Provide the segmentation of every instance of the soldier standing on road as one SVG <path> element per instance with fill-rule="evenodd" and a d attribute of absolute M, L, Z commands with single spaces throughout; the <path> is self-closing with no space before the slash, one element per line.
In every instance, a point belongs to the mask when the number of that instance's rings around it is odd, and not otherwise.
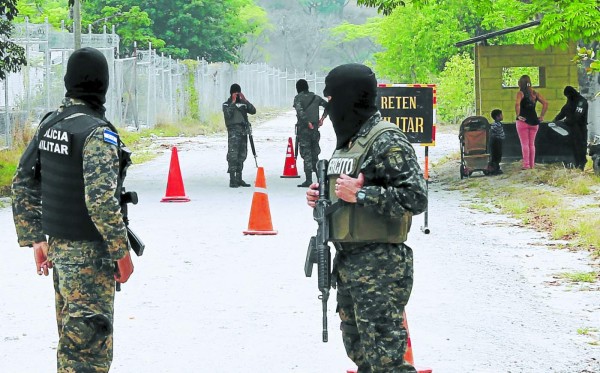
<path fill-rule="evenodd" d="M 304 170 L 306 177 L 306 181 L 297 187 L 309 187 L 312 183 L 312 173 L 316 171 L 316 164 L 321 150 L 319 145 L 320 135 L 319 129 L 322 125 L 324 120 L 327 115 L 326 109 L 320 119 L 319 116 L 319 107 L 326 107 L 327 101 L 314 93 L 309 91 L 309 87 L 307 81 L 303 79 L 299 79 L 296 83 L 297 94 L 294 99 L 293 105 L 296 111 L 297 117 L 296 132 L 297 130 L 300 154 L 304 162 Z"/>
<path fill-rule="evenodd" d="M 58 110 L 47 115 L 41 122 L 35 135 L 22 156 L 12 184 L 12 207 L 19 245 L 32 247 L 38 275 L 47 275 L 52 267 L 59 338 L 57 352 L 57 369 L 58 373 L 89 372 L 108 372 L 113 358 L 113 322 L 115 282 L 125 283 L 133 272 L 133 265 L 129 253 L 126 230 L 118 198 L 123 182 L 120 169 L 121 145 L 116 129 L 106 120 L 104 104 L 109 81 L 108 64 L 103 54 L 94 48 L 83 48 L 74 52 L 69 59 L 65 77 L 66 97 Z"/>
<path fill-rule="evenodd" d="M 222 105 L 226 127 L 228 134 L 228 153 L 227 151 L 228 172 L 230 175 L 230 181 L 229 186 L 232 188 L 251 186 L 242 179 L 243 164 L 247 157 L 248 132 L 249 128 L 248 114 L 255 114 L 257 109 L 247 100 L 241 90 L 240 85 L 233 83 L 230 88 L 230 96 L 226 102 Z"/>
<path fill-rule="evenodd" d="M 570 128 L 569 132 L 574 159 L 574 167 L 583 170 L 587 162 L 586 154 L 587 152 L 587 143 L 588 137 L 587 132 L 588 102 L 573 86 L 566 86 L 563 93 L 567 97 L 567 101 L 553 121 L 565 120 L 565 124 Z"/>
<path fill-rule="evenodd" d="M 324 94 L 329 99 L 328 110 L 337 138 L 336 148 L 328 167 L 330 201 L 340 207 L 331 214 L 330 239 L 336 247 L 333 275 L 337 280 L 337 309 L 339 313 L 343 340 L 348 356 L 357 364 L 359 373 L 384 373 L 417 372 L 403 357 L 407 346 L 407 332 L 403 326 L 403 311 L 409 299 L 413 282 L 413 253 L 411 248 L 404 244 L 411 224 L 411 216 L 425 211 L 427 204 L 426 185 L 413 148 L 403 133 L 393 124 L 383 121 L 376 107 L 376 77 L 369 67 L 358 64 L 349 64 L 336 67 L 326 76 Z M 318 198 L 318 183 L 312 183 L 307 193 L 307 203 L 313 208 Z"/>

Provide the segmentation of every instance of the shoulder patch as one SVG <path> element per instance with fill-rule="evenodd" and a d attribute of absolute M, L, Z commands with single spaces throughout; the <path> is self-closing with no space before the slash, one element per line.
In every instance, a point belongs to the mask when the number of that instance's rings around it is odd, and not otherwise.
<path fill-rule="evenodd" d="M 108 129 L 104 129 L 103 136 L 104 142 L 109 143 L 116 146 L 117 144 L 118 146 L 118 136 L 115 132 L 111 131 Z"/>

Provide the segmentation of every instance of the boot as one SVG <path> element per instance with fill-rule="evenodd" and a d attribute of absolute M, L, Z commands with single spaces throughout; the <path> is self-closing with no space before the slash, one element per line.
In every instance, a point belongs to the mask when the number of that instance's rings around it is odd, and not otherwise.
<path fill-rule="evenodd" d="M 232 188 L 238 188 L 239 186 L 238 182 L 236 178 L 236 173 L 234 172 L 230 172 L 230 178 L 229 187 Z"/>
<path fill-rule="evenodd" d="M 312 178 L 312 172 L 305 172 L 306 176 L 306 181 L 301 184 L 300 184 L 296 186 L 301 187 L 305 188 L 308 187 L 313 183 Z"/>
<path fill-rule="evenodd" d="M 236 175 L 237 184 L 242 187 L 250 187 L 251 185 L 242 180 L 242 172 L 237 172 Z"/>

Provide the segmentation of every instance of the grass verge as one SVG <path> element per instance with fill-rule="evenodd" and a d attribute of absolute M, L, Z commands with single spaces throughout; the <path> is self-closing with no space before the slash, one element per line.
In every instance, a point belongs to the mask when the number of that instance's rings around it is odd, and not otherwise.
<path fill-rule="evenodd" d="M 594 174 L 590 160 L 583 172 L 566 168 L 561 164 L 542 164 L 531 170 L 521 170 L 520 162 L 502 163 L 504 174 L 496 176 L 485 176 L 480 172 L 475 172 L 470 178 L 460 179 L 460 154 L 458 150 L 431 165 L 432 179 L 443 183 L 445 188 L 458 191 L 469 196 L 472 208 L 486 212 L 497 211 L 519 219 L 523 225 L 529 226 L 537 230 L 548 232 L 553 239 L 563 240 L 567 242 L 564 246 L 572 250 L 588 250 L 594 259 L 600 259 L 600 177 Z"/>

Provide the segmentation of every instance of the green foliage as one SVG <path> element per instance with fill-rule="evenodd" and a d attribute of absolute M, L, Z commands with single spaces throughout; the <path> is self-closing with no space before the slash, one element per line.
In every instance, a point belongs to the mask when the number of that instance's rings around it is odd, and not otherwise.
<path fill-rule="evenodd" d="M 191 119 L 195 120 L 199 120 L 199 107 L 198 103 L 199 99 L 199 93 L 196 87 L 196 76 L 195 72 L 199 64 L 197 60 L 183 60 L 182 63 L 188 67 L 186 74 L 187 74 L 187 80 L 185 90 L 187 94 L 188 100 L 186 107 L 190 108 L 190 114 Z"/>
<path fill-rule="evenodd" d="M 571 41 L 579 41 L 588 42 L 600 39 L 600 8 L 598 4 L 598 0 L 538 0 L 532 2 L 533 11 L 544 15 L 542 19 L 541 24 L 537 27 L 534 39 L 536 47 L 543 49 L 551 46 L 566 47 Z"/>
<path fill-rule="evenodd" d="M 598 274 L 594 272 L 576 272 L 572 273 L 561 273 L 559 277 L 564 278 L 572 282 L 585 282 L 592 283 L 596 281 L 598 277 Z"/>
<path fill-rule="evenodd" d="M 395 8 L 401 6 L 405 6 L 406 2 L 402 0 L 357 0 L 357 4 L 370 7 L 376 7 L 379 12 L 385 15 L 389 15 Z"/>
<path fill-rule="evenodd" d="M 12 33 L 13 27 L 11 22 L 17 14 L 16 0 L 5 0 L 0 6 L 0 79 L 5 79 L 7 73 L 12 72 L 16 72 L 20 70 L 21 66 L 27 63 L 25 56 L 24 49 L 16 44 L 8 40 Z"/>
<path fill-rule="evenodd" d="M 475 100 L 474 81 L 474 72 L 473 61 L 467 53 L 463 53 L 454 56 L 447 62 L 444 69 L 439 75 L 439 81 L 437 89 L 437 95 L 439 104 L 437 113 L 441 121 L 447 123 L 459 123 L 466 117 L 473 115 L 475 109 L 474 104 Z"/>
<path fill-rule="evenodd" d="M 91 24 L 96 32 L 100 32 L 105 25 L 109 31 L 114 25 L 120 38 L 120 50 L 125 53 L 130 54 L 133 52 L 134 41 L 138 43 L 138 47 L 143 48 L 149 44 L 147 43 L 152 43 L 153 48 L 161 48 L 165 46 L 165 42 L 155 36 L 151 28 L 152 22 L 147 12 L 141 10 L 139 6 L 133 6 L 126 8 L 121 5 L 117 6 L 103 6 L 98 14 L 97 2 L 93 1 L 88 1 L 85 6 L 82 24 Z"/>
<path fill-rule="evenodd" d="M 68 24 L 69 22 L 69 9 L 65 0 L 30 1 L 24 0 L 18 0 L 19 17 L 17 19 L 18 22 L 24 22 L 24 18 L 27 16 L 30 22 L 39 24 L 44 23 L 46 18 L 51 25 L 56 28 L 60 27 L 62 21 Z"/>
<path fill-rule="evenodd" d="M 137 0 L 86 0 L 82 5 L 82 25 L 91 24 L 96 32 L 101 31 L 104 25 L 109 29 L 114 25 L 121 39 L 121 50 L 127 53 L 131 52 L 133 41 L 137 42 L 139 46 L 146 45 L 150 42 L 163 53 L 179 59 L 201 57 L 211 61 L 220 61 L 235 62 L 239 60 L 239 51 L 246 42 L 249 34 L 256 34 L 267 27 L 268 20 L 265 14 L 260 14 L 260 8 L 251 0 L 174 0 L 170 1 L 150 0 L 143 2 L 143 8 Z M 23 16 L 28 16 L 32 22 L 41 23 L 46 16 L 54 27 L 58 27 L 61 20 L 67 20 L 69 15 L 68 11 L 67 0 L 52 0 L 44 1 L 18 0 Z"/>
<path fill-rule="evenodd" d="M 174 58 L 193 58 L 200 57 L 210 61 L 219 61 L 234 62 L 238 60 L 237 50 L 246 43 L 246 35 L 255 29 L 256 24 L 248 24 L 240 21 L 240 12 L 245 6 L 253 4 L 252 0 L 228 0 L 194 1 L 175 0 L 166 2 L 157 0 L 148 0 L 146 10 L 154 22 L 153 30 L 157 36 L 166 41 L 168 50 Z"/>

